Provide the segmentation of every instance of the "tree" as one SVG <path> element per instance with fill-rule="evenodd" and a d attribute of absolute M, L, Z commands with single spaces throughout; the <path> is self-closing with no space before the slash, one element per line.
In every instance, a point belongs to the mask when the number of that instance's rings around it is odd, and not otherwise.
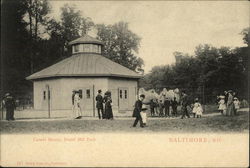
<path fill-rule="evenodd" d="M 13 92 L 19 90 L 23 91 L 28 90 L 30 86 L 24 78 L 29 74 L 29 65 L 26 63 L 29 62 L 29 57 L 27 57 L 28 53 L 26 49 L 28 45 L 28 33 L 26 29 L 27 24 L 23 18 L 25 17 L 27 7 L 25 1 L 19 0 L 3 0 L 1 4 L 1 52 L 1 91 L 8 92 Z"/>
<path fill-rule="evenodd" d="M 151 71 L 142 78 L 139 82 L 140 87 L 148 89 L 154 88 L 155 89 L 170 88 L 172 89 L 177 88 L 186 90 L 191 98 L 199 97 L 203 91 L 206 97 L 206 102 L 211 101 L 219 94 L 223 93 L 226 90 L 233 90 L 237 92 L 239 98 L 247 98 L 248 94 L 247 90 L 248 84 L 247 77 L 248 79 L 248 59 L 249 47 L 242 47 L 233 49 L 228 47 L 223 47 L 217 48 L 207 44 L 202 45 L 198 45 L 195 50 L 195 54 L 189 56 L 186 54 L 179 52 L 175 52 L 174 54 L 178 60 L 175 65 L 169 66 L 169 65 L 153 67 Z"/>
<path fill-rule="evenodd" d="M 96 26 L 98 31 L 97 36 L 98 38 L 104 42 L 104 46 L 103 53 L 106 57 L 132 70 L 143 72 L 143 71 L 142 67 L 144 63 L 142 59 L 136 56 L 138 52 L 139 47 L 140 43 L 140 38 L 128 28 L 128 23 L 122 22 L 120 22 L 113 25 L 109 25 L 99 24 Z"/>
<path fill-rule="evenodd" d="M 61 47 L 59 47 L 60 49 L 61 54 L 61 58 L 68 57 L 71 53 L 70 46 L 67 44 L 71 41 L 76 39 L 83 35 L 88 33 L 94 25 L 94 22 L 88 17 L 83 17 L 80 10 L 77 10 L 75 6 L 71 6 L 67 4 L 65 4 L 61 9 L 61 20 L 59 21 L 54 20 L 56 19 L 51 19 L 48 24 L 47 31 L 49 35 L 50 33 L 50 40 L 55 42 L 55 46 L 59 43 Z"/>
<path fill-rule="evenodd" d="M 241 33 L 243 35 L 243 39 L 244 43 L 248 45 L 249 47 L 249 41 L 250 37 L 249 33 L 250 31 L 250 27 L 244 29 L 243 30 Z"/>
<path fill-rule="evenodd" d="M 36 52 L 36 48 L 40 46 L 37 45 L 37 41 L 40 40 L 39 37 L 44 25 L 46 24 L 48 19 L 47 15 L 48 15 L 50 11 L 50 7 L 48 1 L 46 0 L 26 0 L 27 7 L 27 11 L 29 28 L 29 32 L 30 40 L 29 38 L 30 43 L 29 45 L 30 65 L 30 72 L 33 73 L 34 71 L 34 62 L 39 53 Z"/>

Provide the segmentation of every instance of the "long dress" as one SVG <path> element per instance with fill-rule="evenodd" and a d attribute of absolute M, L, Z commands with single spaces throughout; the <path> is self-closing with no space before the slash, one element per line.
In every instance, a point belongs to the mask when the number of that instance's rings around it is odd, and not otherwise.
<path fill-rule="evenodd" d="M 233 96 L 230 94 L 229 94 L 227 102 L 227 108 L 226 115 L 229 116 L 234 116 L 234 109 Z"/>
<path fill-rule="evenodd" d="M 82 115 L 80 105 L 80 99 L 79 94 L 75 94 L 74 96 L 74 100 L 73 111 L 74 118 L 81 117 Z"/>
<path fill-rule="evenodd" d="M 107 99 L 107 101 L 105 103 L 105 111 L 106 119 L 113 119 L 112 104 L 111 106 L 112 100 L 111 99 Z"/>
<path fill-rule="evenodd" d="M 200 103 L 196 102 L 194 105 L 192 112 L 197 115 L 202 115 L 203 111 L 202 107 Z"/>
<path fill-rule="evenodd" d="M 225 114 L 226 110 L 226 106 L 224 98 L 223 100 L 222 98 L 219 102 L 219 106 L 218 110 L 223 111 L 223 114 Z"/>

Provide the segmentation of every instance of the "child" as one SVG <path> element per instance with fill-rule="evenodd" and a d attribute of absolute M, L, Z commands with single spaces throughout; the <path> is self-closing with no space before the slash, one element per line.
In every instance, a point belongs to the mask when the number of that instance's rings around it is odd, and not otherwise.
<path fill-rule="evenodd" d="M 142 107 L 140 114 L 142 119 L 143 125 L 145 128 L 147 121 L 147 115 L 146 111 L 147 109 L 145 104 L 143 104 Z"/>
<path fill-rule="evenodd" d="M 218 107 L 219 113 L 220 111 L 222 115 L 225 114 L 226 114 L 226 107 L 225 100 L 225 96 L 220 96 L 220 101 L 218 102 L 219 106 L 219 109 Z"/>
<path fill-rule="evenodd" d="M 159 117 L 164 117 L 163 108 L 164 110 L 164 105 L 162 100 L 160 100 L 159 105 L 159 110 L 160 114 L 159 112 Z"/>
<path fill-rule="evenodd" d="M 193 109 L 194 116 L 194 118 L 196 114 L 197 118 L 201 118 L 203 110 L 201 104 L 199 102 L 198 98 L 196 98 L 195 101 Z"/>
<path fill-rule="evenodd" d="M 240 100 L 239 102 L 238 98 L 234 97 L 234 99 L 233 104 L 234 102 L 235 115 L 237 115 L 237 113 L 240 108 Z"/>

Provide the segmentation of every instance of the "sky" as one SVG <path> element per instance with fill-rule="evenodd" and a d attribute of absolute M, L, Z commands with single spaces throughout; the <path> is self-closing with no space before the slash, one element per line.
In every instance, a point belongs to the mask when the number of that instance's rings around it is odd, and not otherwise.
<path fill-rule="evenodd" d="M 65 4 L 75 4 L 77 9 L 79 9 L 84 17 L 90 17 L 97 24 L 103 23 L 106 24 L 113 24 L 122 21 L 129 22 L 129 29 L 140 37 L 141 41 L 138 56 L 142 58 L 145 64 L 144 69 L 146 73 L 150 71 L 152 67 L 160 65 L 173 64 L 175 60 L 173 53 L 177 51 L 190 54 L 193 54 L 196 46 L 200 44 L 210 44 L 216 47 L 226 46 L 231 47 L 236 47 L 245 46 L 240 33 L 244 28 L 249 27 L 249 2 L 245 1 L 64 1 L 56 0 L 58 1 L 51 1 L 52 11 L 51 16 L 55 18 L 59 19 L 60 15 L 60 8 Z M 96 32 L 92 31 L 89 35 L 96 37 Z"/>

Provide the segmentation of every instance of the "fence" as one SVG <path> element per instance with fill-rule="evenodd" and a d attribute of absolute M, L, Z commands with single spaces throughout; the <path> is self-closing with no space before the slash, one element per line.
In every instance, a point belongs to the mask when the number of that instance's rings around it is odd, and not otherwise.
<path fill-rule="evenodd" d="M 33 107 L 33 96 L 32 92 L 9 92 L 13 97 L 15 101 L 16 109 L 18 111 L 24 110 L 27 109 L 32 109 Z M 3 103 L 4 95 L 2 94 L 0 106 L 3 111 Z"/>

